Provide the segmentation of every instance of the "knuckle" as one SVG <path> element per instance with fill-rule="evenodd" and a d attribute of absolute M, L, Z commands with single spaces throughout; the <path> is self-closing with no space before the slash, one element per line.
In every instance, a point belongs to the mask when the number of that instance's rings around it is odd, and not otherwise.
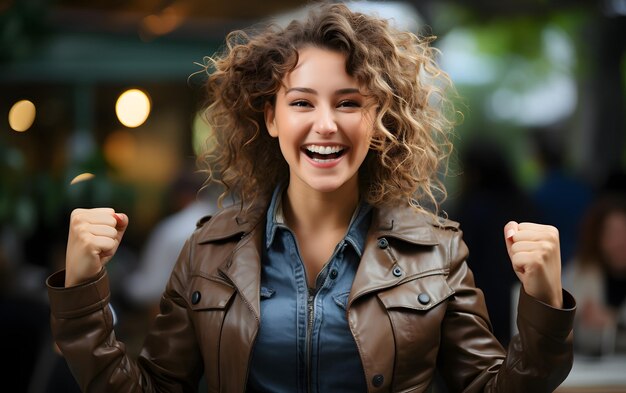
<path fill-rule="evenodd" d="M 80 224 L 82 212 L 75 210 L 71 213 L 70 220 L 70 224 L 74 226 L 76 226 L 79 222 Z"/>
<path fill-rule="evenodd" d="M 559 240 L 559 236 L 558 229 L 557 231 L 555 227 L 555 229 L 552 233 L 551 231 L 551 239 L 553 243 L 557 244 Z"/>

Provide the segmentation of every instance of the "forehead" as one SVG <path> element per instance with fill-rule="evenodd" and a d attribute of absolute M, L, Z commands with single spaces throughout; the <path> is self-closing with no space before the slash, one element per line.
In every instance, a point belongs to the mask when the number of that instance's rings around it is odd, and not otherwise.
<path fill-rule="evenodd" d="M 285 75 L 283 82 L 285 86 L 290 87 L 298 86 L 302 84 L 308 85 L 302 87 L 312 87 L 310 85 L 320 85 L 320 87 L 326 86 L 341 85 L 341 87 L 358 87 L 358 83 L 356 79 L 348 74 L 346 70 L 346 56 L 341 52 L 328 49 L 311 46 L 307 46 L 298 50 L 298 62 L 293 70 Z"/>

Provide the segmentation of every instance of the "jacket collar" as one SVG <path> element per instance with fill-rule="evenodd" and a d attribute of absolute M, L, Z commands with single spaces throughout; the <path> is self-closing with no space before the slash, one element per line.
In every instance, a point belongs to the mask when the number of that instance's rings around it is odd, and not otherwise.
<path fill-rule="evenodd" d="M 408 204 L 378 207 L 373 209 L 373 218 L 370 231 L 375 233 L 377 238 L 390 237 L 410 243 L 420 245 L 437 245 L 439 242 L 432 227 L 451 227 L 458 228 L 458 224 L 452 221 L 442 219 L 438 222 L 424 213 L 417 212 Z M 269 201 L 264 199 L 255 204 L 242 207 L 238 204 L 225 208 L 212 217 L 205 217 L 198 222 L 197 237 L 199 244 L 236 237 L 240 237 L 251 232 L 258 225 L 266 225 L 266 217 Z"/>
<path fill-rule="evenodd" d="M 263 202 L 255 205 L 244 205 L 236 204 L 225 208 L 221 210 L 213 216 L 206 216 L 199 220 L 197 224 L 197 233 L 196 238 L 198 244 L 208 243 L 214 241 L 224 240 L 235 237 L 242 237 L 250 233 L 261 221 L 264 217 L 266 203 Z"/>
<path fill-rule="evenodd" d="M 433 266 L 415 263 L 412 258 L 395 258 L 392 248 L 380 249 L 378 241 L 383 238 L 391 238 L 416 245 L 433 247 L 439 245 L 438 231 L 434 227 L 446 227 L 459 228 L 455 222 L 444 220 L 437 222 L 426 214 L 418 212 L 407 204 L 405 205 L 374 208 L 371 226 L 368 232 L 362 257 L 349 298 L 349 305 L 362 294 L 394 286 L 412 277 L 432 271 L 445 269 L 440 260 L 436 257 Z M 261 257 L 268 205 L 268 201 L 262 201 L 255 205 L 242 209 L 240 205 L 232 206 L 221 211 L 212 218 L 201 220 L 196 239 L 199 244 L 236 238 L 238 242 L 231 256 L 217 269 L 232 282 L 258 318 L 261 316 L 259 302 Z M 394 274 L 394 268 L 400 268 L 403 273 L 399 276 Z"/>
<path fill-rule="evenodd" d="M 197 243 L 201 244 L 231 240 L 236 240 L 237 242 L 230 256 L 221 263 L 213 274 L 219 276 L 220 274 L 227 278 L 237 290 L 257 319 L 260 319 L 260 273 L 264 215 L 266 207 L 266 203 L 262 203 L 252 206 L 233 205 L 220 211 L 213 217 L 206 217 L 200 220 L 196 232 Z"/>
<path fill-rule="evenodd" d="M 407 204 L 398 206 L 386 206 L 375 209 L 374 217 L 370 231 L 374 234 L 376 238 L 390 237 L 414 244 L 421 245 L 437 245 L 439 242 L 433 231 L 433 226 L 437 224 L 430 217 L 423 213 L 418 212 L 412 207 Z"/>

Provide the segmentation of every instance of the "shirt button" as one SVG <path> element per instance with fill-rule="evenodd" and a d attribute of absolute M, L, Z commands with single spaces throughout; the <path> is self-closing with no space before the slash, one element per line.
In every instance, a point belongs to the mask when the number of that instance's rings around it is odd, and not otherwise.
<path fill-rule="evenodd" d="M 334 280 L 338 275 L 338 273 L 336 269 L 332 269 L 330 272 L 330 278 Z"/>
<path fill-rule="evenodd" d="M 422 293 L 418 295 L 418 301 L 423 305 L 427 305 L 430 301 L 430 296 L 426 293 Z"/>
<path fill-rule="evenodd" d="M 402 276 L 403 272 L 401 268 L 399 266 L 395 266 L 392 272 L 394 276 L 398 277 Z"/>
<path fill-rule="evenodd" d="M 377 243 L 378 247 L 382 249 L 386 249 L 388 246 L 388 242 L 386 238 L 380 238 Z"/>
<path fill-rule="evenodd" d="M 196 292 L 193 292 L 191 300 L 193 305 L 195 305 L 199 303 L 201 296 L 200 292 L 198 291 L 194 291 Z"/>
<path fill-rule="evenodd" d="M 382 386 L 382 385 L 384 381 L 384 376 L 380 374 L 376 374 L 372 379 L 372 382 L 373 386 L 378 387 Z"/>

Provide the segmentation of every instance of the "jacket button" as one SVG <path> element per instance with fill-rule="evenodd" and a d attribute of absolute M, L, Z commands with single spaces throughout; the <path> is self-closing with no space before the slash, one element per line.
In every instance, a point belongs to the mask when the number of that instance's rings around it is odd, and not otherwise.
<path fill-rule="evenodd" d="M 392 272 L 394 276 L 398 277 L 402 276 L 403 272 L 401 268 L 399 266 L 395 266 Z"/>
<path fill-rule="evenodd" d="M 388 242 L 386 238 L 380 238 L 377 243 L 378 247 L 382 249 L 386 249 L 388 246 Z"/>
<path fill-rule="evenodd" d="M 426 293 L 422 293 L 418 295 L 418 301 L 423 305 L 427 305 L 430 301 L 430 296 Z"/>
<path fill-rule="evenodd" d="M 384 381 L 384 376 L 380 374 L 376 374 L 372 379 L 372 382 L 373 386 L 378 387 L 382 386 L 382 385 Z"/>
<path fill-rule="evenodd" d="M 193 305 L 195 305 L 199 303 L 201 296 L 200 292 L 198 291 L 194 291 L 196 292 L 193 292 L 191 300 Z"/>
<path fill-rule="evenodd" d="M 332 269 L 330 272 L 330 278 L 335 280 L 338 275 L 338 273 L 336 269 Z"/>

